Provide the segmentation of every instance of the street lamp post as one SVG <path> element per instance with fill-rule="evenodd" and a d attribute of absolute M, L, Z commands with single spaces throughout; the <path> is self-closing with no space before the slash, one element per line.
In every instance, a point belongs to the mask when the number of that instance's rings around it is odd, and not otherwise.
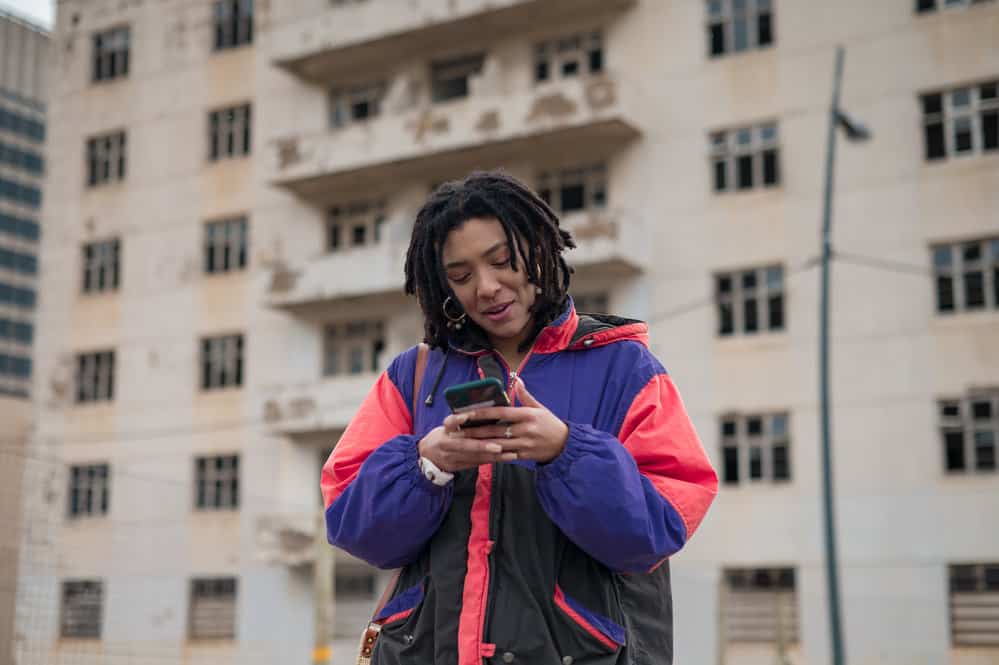
<path fill-rule="evenodd" d="M 837 555 L 836 549 L 831 451 L 829 369 L 829 316 L 830 264 L 832 256 L 831 227 L 836 137 L 837 128 L 842 128 L 848 140 L 861 141 L 869 139 L 871 134 L 865 127 L 849 118 L 839 106 L 844 55 L 844 48 L 840 45 L 836 51 L 833 92 L 829 120 L 821 244 L 821 261 L 819 367 L 821 451 L 826 574 L 832 657 L 832 665 L 846 665 L 842 633 Z"/>

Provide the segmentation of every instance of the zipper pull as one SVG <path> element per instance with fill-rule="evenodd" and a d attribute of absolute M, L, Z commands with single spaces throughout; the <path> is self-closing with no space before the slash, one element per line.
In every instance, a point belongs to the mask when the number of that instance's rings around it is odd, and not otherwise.
<path fill-rule="evenodd" d="M 517 372 L 512 370 L 509 373 L 509 384 L 507 390 L 508 395 L 507 396 L 509 400 L 511 405 L 515 404 L 515 393 L 514 388 L 517 378 Z"/>

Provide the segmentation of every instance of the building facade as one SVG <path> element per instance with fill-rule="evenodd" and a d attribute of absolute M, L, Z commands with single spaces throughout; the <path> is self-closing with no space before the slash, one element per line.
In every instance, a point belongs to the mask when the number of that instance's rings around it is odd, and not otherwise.
<path fill-rule="evenodd" d="M 49 35 L 46 30 L 21 17 L 0 9 L 0 516 L 0 528 L 9 535 L 0 551 L 0 663 L 11 662 L 13 645 L 19 546 L 23 530 L 21 497 L 26 467 L 26 439 L 30 428 L 31 406 L 32 351 L 39 266 L 40 215 L 45 167 L 44 149 Z"/>
<path fill-rule="evenodd" d="M 829 663 L 821 522 L 817 371 L 818 249 L 825 144 L 835 45 L 847 48 L 843 104 L 874 130 L 872 142 L 840 143 L 835 196 L 832 380 L 834 454 L 844 630 L 851 664 L 999 663 L 999 531 L 991 527 L 999 501 L 995 455 L 999 418 L 999 3 L 987 1 L 649 0 L 303 0 L 293 3 L 241 0 L 141 3 L 64 0 L 57 17 L 49 141 L 70 158 L 50 164 L 42 260 L 65 268 L 42 273 L 33 454 L 52 463 L 50 484 L 32 489 L 34 504 L 49 507 L 29 559 L 38 608 L 21 615 L 20 663 L 101 662 L 113 653 L 187 662 L 303 662 L 327 642 L 315 617 L 334 623 L 334 662 L 346 661 L 383 578 L 350 557 L 320 555 L 318 469 L 381 368 L 420 338 L 419 311 L 402 294 L 402 261 L 415 213 L 433 186 L 477 168 L 502 167 L 537 187 L 575 235 L 573 294 L 581 307 L 649 320 L 653 349 L 671 372 L 723 481 L 722 493 L 692 544 L 673 561 L 677 663 Z M 338 597 L 333 619 L 318 582 L 331 579 Z"/>

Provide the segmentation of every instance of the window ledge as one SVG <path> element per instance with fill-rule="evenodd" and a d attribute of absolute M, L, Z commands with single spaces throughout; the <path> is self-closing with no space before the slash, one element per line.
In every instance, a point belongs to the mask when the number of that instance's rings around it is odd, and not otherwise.
<path fill-rule="evenodd" d="M 779 332 L 764 332 L 753 334 L 739 334 L 722 337 L 715 334 L 716 346 L 722 351 L 730 350 L 734 352 L 740 352 L 748 350 L 783 349 L 790 347 L 790 335 L 786 329 Z"/>
<path fill-rule="evenodd" d="M 936 332 L 951 331 L 955 329 L 974 329 L 980 327 L 994 328 L 999 322 L 999 309 L 983 309 L 985 310 L 967 311 L 967 310 L 946 314 L 942 314 L 935 311 L 930 323 L 930 332 Z"/>

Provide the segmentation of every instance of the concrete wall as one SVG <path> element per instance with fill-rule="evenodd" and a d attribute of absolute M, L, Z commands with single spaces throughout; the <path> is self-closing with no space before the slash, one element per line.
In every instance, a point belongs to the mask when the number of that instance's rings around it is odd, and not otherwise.
<path fill-rule="evenodd" d="M 128 128 L 129 172 L 124 183 L 87 191 L 79 157 L 52 161 L 43 258 L 67 269 L 43 274 L 37 362 L 38 432 L 32 442 L 68 464 L 110 460 L 114 482 L 109 516 L 68 525 L 62 516 L 64 476 L 33 500 L 50 508 L 46 523 L 51 555 L 34 557 L 33 586 L 49 602 L 32 606 L 22 663 L 99 661 L 103 654 L 136 653 L 180 662 L 301 662 L 309 658 L 313 633 L 312 577 L 301 569 L 261 559 L 256 537 L 259 521 L 271 515 L 315 511 L 320 449 L 331 447 L 361 380 L 321 377 L 321 323 L 360 317 L 386 320 L 389 358 L 417 340 L 420 327 L 413 305 L 378 296 L 320 298 L 298 311 L 270 307 L 272 270 L 313 270 L 323 254 L 324 200 L 301 198 L 270 184 L 278 140 L 312 135 L 331 146 L 324 88 L 274 66 L 274 54 L 288 49 L 287 31 L 316 14 L 341 23 L 379 11 L 375 0 L 356 10 L 259 1 L 254 46 L 212 55 L 209 3 L 61 2 L 56 30 L 50 141 L 65 155 L 80 155 L 88 135 Z M 633 273 L 580 270 L 579 288 L 610 291 L 613 311 L 650 320 L 653 347 L 677 381 L 709 453 L 719 464 L 718 416 L 726 410 L 790 412 L 792 482 L 724 489 L 697 537 L 673 562 L 678 663 L 773 663 L 772 651 L 719 643 L 719 584 L 725 567 L 790 565 L 797 569 L 801 642 L 789 653 L 793 663 L 828 663 L 819 484 L 817 377 L 817 270 L 797 270 L 818 252 L 822 173 L 834 44 L 848 49 L 843 104 L 873 128 L 869 145 L 840 145 L 834 238 L 841 250 L 929 268 L 930 242 L 998 234 L 999 157 L 993 155 L 930 165 L 923 161 L 919 92 L 999 76 L 999 6 L 989 5 L 917 17 L 909 0 L 776 3 L 775 47 L 713 60 L 706 59 L 704 6 L 697 1 L 642 1 L 612 18 L 601 18 L 608 71 L 630 88 L 627 120 L 641 136 L 600 149 L 585 145 L 552 155 L 538 148 L 482 158 L 530 181 L 538 169 L 601 156 L 608 161 L 610 204 L 644 225 L 637 245 L 652 255 Z M 999 560 L 999 539 L 989 520 L 999 503 L 997 476 L 944 476 L 936 417 L 936 399 L 997 381 L 999 316 L 993 311 L 941 320 L 934 314 L 931 276 L 838 263 L 833 284 L 833 416 L 844 617 L 851 664 L 995 662 L 995 653 L 957 653 L 949 647 L 947 563 Z M 712 302 L 712 273 L 775 262 L 785 265 L 787 331 L 778 334 L 718 339 Z M 782 181 L 776 189 L 718 196 L 711 193 L 707 132 L 772 119 L 780 124 Z M 445 158 L 397 180 L 388 164 L 362 189 L 344 175 L 329 200 L 389 196 L 389 244 L 405 242 L 409 222 L 432 183 L 463 173 Z M 192 576 L 218 573 L 240 577 L 237 641 L 197 645 L 186 638 L 187 584 Z M 70 575 L 105 579 L 105 630 L 102 644 L 57 641 L 56 584 Z M 197 514 L 191 508 L 192 459 L 196 455 L 240 452 L 244 498 L 236 514 Z M 250 269 L 217 278 L 200 274 L 202 222 L 232 213 L 250 214 Z M 233 330 L 247 334 L 246 385 L 240 390 L 206 394 L 197 388 L 198 339 Z M 520 92 L 529 84 L 533 41 L 595 26 L 585 15 L 568 24 L 532 26 L 491 46 L 496 90 Z M 211 108 L 253 100 L 254 146 L 250 159 L 206 163 L 206 114 Z M 117 349 L 116 401 L 82 408 L 71 403 L 73 353 L 107 347 Z M 123 238 L 123 279 L 118 293 L 82 297 L 78 285 L 80 244 L 115 234 Z M 123 23 L 132 25 L 132 69 L 126 80 L 91 86 L 88 60 L 91 32 Z M 271 408 L 302 398 L 322 407 L 304 431 L 267 417 Z M 393 81 L 424 76 L 427 52 L 384 71 Z M 345 159 L 364 163 L 366 143 L 354 141 Z M 356 637 L 341 634 L 337 653 L 349 652 Z M 327 258 L 322 280 L 337 280 L 335 262 Z M 342 264 L 358 273 L 363 260 Z M 398 154 L 420 155 L 407 143 Z"/>

